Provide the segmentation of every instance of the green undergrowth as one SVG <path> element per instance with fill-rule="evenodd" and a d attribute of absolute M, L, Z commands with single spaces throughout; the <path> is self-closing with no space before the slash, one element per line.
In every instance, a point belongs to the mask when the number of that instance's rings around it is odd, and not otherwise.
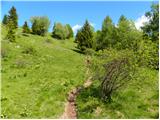
<path fill-rule="evenodd" d="M 147 68 L 137 68 L 139 69 L 135 72 L 138 73 L 135 75 L 133 80 L 128 83 L 130 84 L 128 84 L 113 94 L 111 102 L 106 102 L 102 101 L 100 94 L 100 90 L 99 86 L 101 82 L 97 80 L 93 81 L 93 83 L 91 87 L 84 90 L 80 94 L 77 99 L 78 111 L 78 118 L 83 118 L 87 119 L 88 118 L 92 119 L 90 118 L 96 119 L 94 118 L 113 119 L 126 119 L 133 118 L 131 119 L 148 118 L 159 118 L 159 111 L 158 113 L 159 106 L 158 101 L 159 95 L 158 97 L 159 92 L 158 87 L 158 71 L 149 69 Z"/>

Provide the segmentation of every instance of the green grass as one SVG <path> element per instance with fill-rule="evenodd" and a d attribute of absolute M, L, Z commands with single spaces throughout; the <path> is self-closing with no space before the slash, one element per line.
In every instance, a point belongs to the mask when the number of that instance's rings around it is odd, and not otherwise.
<path fill-rule="evenodd" d="M 78 110 L 78 114 L 79 118 L 100 118 L 113 119 L 123 118 L 127 119 L 150 118 L 158 118 L 159 114 L 158 109 L 159 109 L 158 98 L 159 91 L 158 90 L 158 71 L 154 70 L 151 70 L 147 68 L 139 68 L 136 75 L 134 80 L 131 81 L 128 85 L 123 87 L 112 96 L 113 101 L 109 103 L 103 102 L 100 97 L 100 89 L 98 88 L 100 83 L 99 81 L 94 81 L 93 85 L 89 88 L 85 90 L 78 96 L 77 100 Z"/>
<path fill-rule="evenodd" d="M 6 32 L 6 28 L 2 25 L 2 46 L 1 50 L 2 56 L 2 67 L 1 71 L 2 75 L 2 81 L 1 88 L 2 92 L 1 97 L 1 117 L 6 118 L 59 118 L 62 114 L 64 110 L 64 103 L 66 102 L 67 94 L 70 90 L 79 85 L 82 85 L 86 79 L 85 73 L 86 69 L 84 64 L 85 56 L 75 51 L 75 47 L 76 45 L 73 41 L 73 39 L 67 40 L 57 40 L 52 38 L 48 35 L 44 37 L 39 36 L 30 34 L 23 35 L 20 27 L 17 32 L 16 42 L 10 42 L 5 39 Z M 147 68 L 138 68 L 137 73 L 134 80 L 122 88 L 118 91 L 114 93 L 112 97 L 113 101 L 109 103 L 102 101 L 100 95 L 100 90 L 99 88 L 100 82 L 95 80 L 92 86 L 88 88 L 83 90 L 77 98 L 78 118 L 158 118 L 158 107 L 159 109 L 158 100 L 158 71 Z"/>
<path fill-rule="evenodd" d="M 4 39 L 6 33 L 4 25 L 2 27 L 2 52 L 4 56 L 2 59 L 2 94 L 1 98 L 2 110 L 2 117 L 7 118 L 57 118 L 63 113 L 64 109 L 64 104 L 66 100 L 68 91 L 74 87 L 80 85 L 84 82 L 85 78 L 85 74 L 84 55 L 78 53 L 73 50 L 76 44 L 74 43 L 72 39 L 68 40 L 56 40 L 50 37 L 51 36 L 42 37 L 35 35 L 28 34 L 27 36 L 22 35 L 19 29 L 17 33 L 16 43 L 11 43 Z"/>

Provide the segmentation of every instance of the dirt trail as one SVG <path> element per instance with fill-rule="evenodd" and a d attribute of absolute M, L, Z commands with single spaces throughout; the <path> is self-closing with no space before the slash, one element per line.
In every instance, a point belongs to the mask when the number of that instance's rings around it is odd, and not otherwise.
<path fill-rule="evenodd" d="M 66 104 L 65 105 L 65 109 L 63 115 L 59 118 L 62 119 L 77 119 L 77 112 L 76 105 L 75 101 L 76 103 L 76 98 L 78 94 L 79 94 L 82 89 L 89 87 L 92 83 L 92 78 L 91 76 L 89 77 L 88 78 L 82 86 L 75 88 L 69 92 Z M 85 64 L 87 68 L 86 73 L 86 75 L 89 75 L 89 70 L 88 66 L 90 63 L 90 59 L 87 55 L 86 59 Z"/>

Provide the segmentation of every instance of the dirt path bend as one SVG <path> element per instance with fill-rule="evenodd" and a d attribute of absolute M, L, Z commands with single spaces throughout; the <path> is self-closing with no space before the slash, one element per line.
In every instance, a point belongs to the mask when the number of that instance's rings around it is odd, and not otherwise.
<path fill-rule="evenodd" d="M 91 76 L 89 77 L 88 78 L 82 86 L 75 88 L 69 92 L 66 104 L 65 103 L 65 108 L 64 112 L 60 118 L 61 119 L 77 119 L 77 112 L 76 105 L 75 101 L 76 103 L 76 98 L 78 94 L 79 94 L 82 89 L 87 88 L 92 84 L 92 78 Z M 90 63 L 90 59 L 87 55 L 86 59 L 85 64 L 87 68 L 86 73 L 86 75 L 89 75 L 89 70 L 88 66 Z"/>

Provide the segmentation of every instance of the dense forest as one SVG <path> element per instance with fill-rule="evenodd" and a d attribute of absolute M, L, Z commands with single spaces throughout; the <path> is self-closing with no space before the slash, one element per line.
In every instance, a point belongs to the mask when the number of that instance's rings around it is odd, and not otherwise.
<path fill-rule="evenodd" d="M 106 16 L 103 20 L 101 30 L 95 31 L 94 27 L 86 19 L 82 28 L 78 30 L 75 37 L 71 26 L 68 24 L 62 24 L 59 22 L 55 22 L 53 26 L 51 22 L 47 16 L 35 16 L 30 18 L 31 27 L 28 25 L 28 21 L 25 21 L 23 26 L 18 26 L 18 13 L 14 5 L 7 14 L 4 16 L 1 24 L 2 32 L 2 42 L 1 53 L 2 67 L 1 71 L 2 75 L 2 90 L 1 101 L 2 107 L 1 118 L 54 118 L 61 117 L 61 115 L 65 110 L 65 102 L 74 103 L 76 111 L 74 117 L 67 117 L 70 118 L 158 118 L 159 116 L 158 107 L 159 109 L 158 100 L 159 95 L 158 81 L 159 59 L 159 4 L 152 3 L 150 11 L 146 11 L 145 15 L 149 20 L 141 29 L 137 29 L 134 22 L 121 15 L 118 21 L 118 24 L 114 24 L 110 16 Z M 48 32 L 49 26 L 53 27 L 52 32 Z M 86 81 L 89 82 L 88 86 L 83 85 Z M 70 91 L 76 87 L 76 93 Z M 73 100 L 70 100 L 73 94 Z"/>

